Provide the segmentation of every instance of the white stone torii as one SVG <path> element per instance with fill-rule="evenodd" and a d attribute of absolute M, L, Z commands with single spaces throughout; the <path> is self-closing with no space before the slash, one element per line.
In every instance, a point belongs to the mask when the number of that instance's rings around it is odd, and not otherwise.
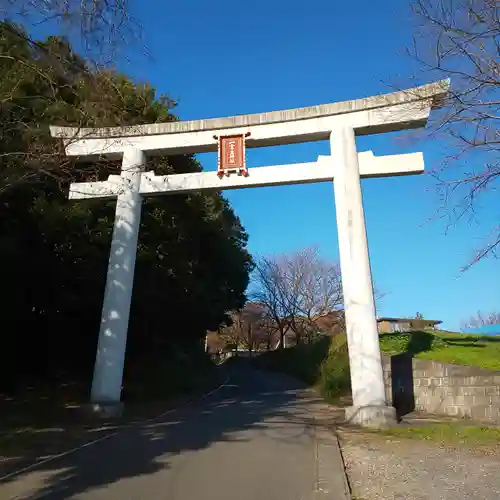
<path fill-rule="evenodd" d="M 346 410 L 346 419 L 359 424 L 373 426 L 395 421 L 395 410 L 387 404 L 382 369 L 361 189 L 360 178 L 418 174 L 424 171 L 423 153 L 376 157 L 371 152 L 357 153 L 355 136 L 394 131 L 425 126 L 432 108 L 440 105 L 449 88 L 449 79 L 416 88 L 362 99 L 275 112 L 203 120 L 181 121 L 135 126 L 88 129 L 51 126 L 51 135 L 64 141 L 66 154 L 86 160 L 103 156 L 112 159 L 122 158 L 121 175 L 110 175 L 107 181 L 70 184 L 70 199 L 102 198 L 117 199 L 114 225 L 90 402 L 99 410 L 106 411 L 120 406 L 122 379 L 141 210 L 141 197 L 205 190 L 237 189 L 263 186 L 334 181 L 334 187 L 350 366 L 353 406 Z M 145 172 L 146 156 L 184 154 L 217 151 L 216 135 L 248 134 L 247 148 L 330 139 L 331 156 L 319 156 L 316 162 L 252 168 L 247 176 L 218 177 L 216 172 L 207 172 L 158 176 L 151 172 Z"/>

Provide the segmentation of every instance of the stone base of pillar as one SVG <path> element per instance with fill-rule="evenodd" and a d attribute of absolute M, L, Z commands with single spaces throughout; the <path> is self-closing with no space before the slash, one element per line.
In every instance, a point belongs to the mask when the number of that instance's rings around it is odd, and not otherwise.
<path fill-rule="evenodd" d="M 81 410 L 84 415 L 88 417 L 94 417 L 106 419 L 107 418 L 113 418 L 120 417 L 123 413 L 124 405 L 121 401 L 117 403 L 89 403 L 81 406 Z"/>
<path fill-rule="evenodd" d="M 362 407 L 356 406 L 352 406 L 345 409 L 345 417 L 346 423 L 371 428 L 380 429 L 389 427 L 394 425 L 398 422 L 395 408 L 390 406 L 366 406 Z"/>

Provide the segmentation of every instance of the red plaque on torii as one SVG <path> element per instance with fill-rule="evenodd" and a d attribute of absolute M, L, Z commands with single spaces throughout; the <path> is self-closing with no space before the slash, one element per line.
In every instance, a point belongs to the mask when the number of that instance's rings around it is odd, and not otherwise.
<path fill-rule="evenodd" d="M 229 176 L 231 173 L 235 173 L 246 176 L 248 175 L 248 171 L 246 167 L 245 148 L 245 138 L 249 136 L 250 132 L 245 133 L 247 134 L 237 134 L 225 136 L 214 136 L 214 138 L 218 140 L 218 167 L 217 176 L 222 177 L 225 175 Z"/>

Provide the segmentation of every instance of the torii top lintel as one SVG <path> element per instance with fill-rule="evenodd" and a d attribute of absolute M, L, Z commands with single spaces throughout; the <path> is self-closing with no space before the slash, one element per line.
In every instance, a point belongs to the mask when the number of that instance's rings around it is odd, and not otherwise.
<path fill-rule="evenodd" d="M 251 135 L 247 140 L 247 147 L 256 147 L 297 143 L 328 139 L 330 132 L 338 126 L 348 126 L 353 128 L 358 136 L 395 131 L 425 126 L 432 108 L 440 106 L 448 91 L 451 81 L 447 79 L 406 90 L 354 100 L 280 111 L 201 120 L 179 121 L 132 126 L 99 128 L 50 127 L 52 137 L 63 138 L 67 155 L 83 157 L 96 156 L 118 157 L 126 147 L 136 147 L 151 155 L 196 153 L 217 151 L 217 144 L 213 135 L 245 134 L 251 127 Z"/>

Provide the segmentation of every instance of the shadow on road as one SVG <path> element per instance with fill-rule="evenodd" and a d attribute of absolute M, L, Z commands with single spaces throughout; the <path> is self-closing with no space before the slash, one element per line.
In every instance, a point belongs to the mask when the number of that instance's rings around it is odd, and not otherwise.
<path fill-rule="evenodd" d="M 170 467 L 172 458 L 182 453 L 201 450 L 220 442 L 245 442 L 249 431 L 254 437 L 256 431 L 274 440 L 298 444 L 314 423 L 313 415 L 308 414 L 308 406 L 316 399 L 304 397 L 300 383 L 290 378 L 277 374 L 269 374 L 253 370 L 244 364 L 227 368 L 230 378 L 228 384 L 207 398 L 175 411 L 157 421 L 121 430 L 117 435 L 70 455 L 42 464 L 35 469 L 0 483 L 0 497 L 4 498 L 1 489 L 12 487 L 14 482 L 23 494 L 17 498 L 28 500 L 63 500 L 129 478 L 144 477 L 147 482 L 154 473 Z M 279 424 L 285 420 L 289 424 L 285 433 Z"/>

